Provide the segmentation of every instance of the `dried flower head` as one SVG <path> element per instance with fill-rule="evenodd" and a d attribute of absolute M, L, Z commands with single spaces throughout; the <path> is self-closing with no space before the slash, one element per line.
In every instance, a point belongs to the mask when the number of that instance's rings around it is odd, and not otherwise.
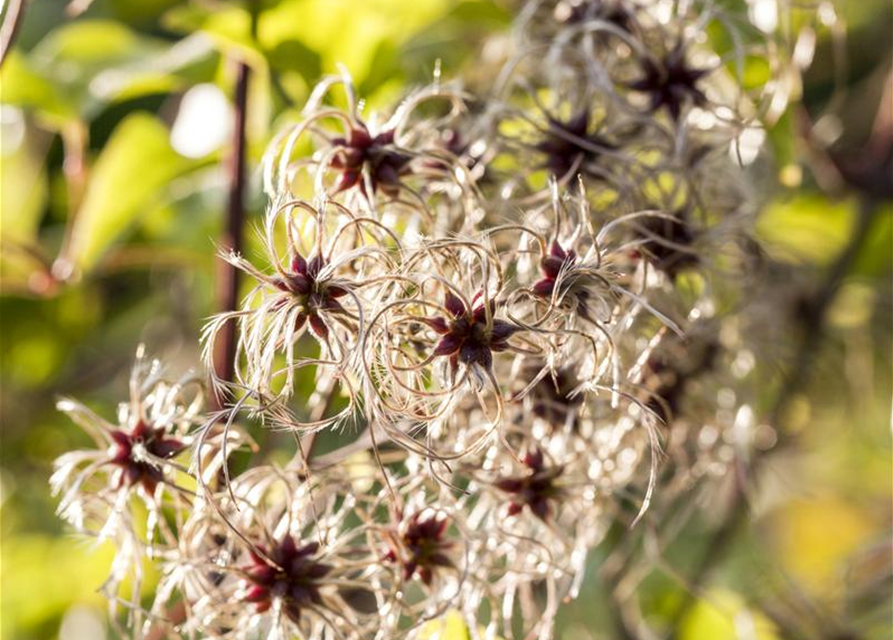
<path fill-rule="evenodd" d="M 631 89 L 646 94 L 649 100 L 648 107 L 651 111 L 665 108 L 673 120 L 678 121 L 684 109 L 691 106 L 704 106 L 707 102 L 707 97 L 699 85 L 702 78 L 711 72 L 711 69 L 695 67 L 689 63 L 686 56 L 687 50 L 681 40 L 668 53 L 659 60 L 649 56 L 642 61 L 642 76 L 629 85 Z"/>
<path fill-rule="evenodd" d="M 159 555 L 176 544 L 177 528 L 162 512 L 166 509 L 179 512 L 187 509 L 193 493 L 176 477 L 187 469 L 174 459 L 192 443 L 190 432 L 199 418 L 203 400 L 203 385 L 193 374 L 173 381 L 166 379 L 159 361 L 146 361 L 142 345 L 138 350 L 129 381 L 129 400 L 119 406 L 116 424 L 110 423 L 82 404 L 70 399 L 59 400 L 57 406 L 92 437 L 96 448 L 69 452 L 57 458 L 50 482 L 55 495 L 62 494 L 57 513 L 81 532 L 115 542 L 117 551 L 109 578 L 104 587 L 114 612 L 119 590 L 126 576 L 133 577 L 131 612 L 136 616 L 145 558 Z"/>
<path fill-rule="evenodd" d="M 97 449 L 63 455 L 52 480 L 63 518 L 120 544 L 110 592 L 149 555 L 163 570 L 143 633 L 154 624 L 187 638 L 293 640 L 427 638 L 427 622 L 455 609 L 474 638 L 551 638 L 560 603 L 579 594 L 588 555 L 614 523 L 630 531 L 628 549 L 640 549 L 638 522 L 649 517 L 649 535 L 691 495 L 690 489 L 720 467 L 756 442 L 756 415 L 744 395 L 753 358 L 738 322 L 759 322 L 739 312 L 749 285 L 731 271 L 760 263 L 750 235 L 755 207 L 742 175 L 743 144 L 758 115 L 776 115 L 786 89 L 746 91 L 724 68 L 738 55 L 707 39 L 709 27 L 773 47 L 709 2 L 652 3 L 635 0 L 533 0 L 522 12 L 502 70 L 479 69 L 493 89 L 474 97 L 439 78 L 409 94 L 390 114 L 366 113 L 347 73 L 322 79 L 297 122 L 274 138 L 264 159 L 264 186 L 271 203 L 262 228 L 262 267 L 231 251 L 221 256 L 254 282 L 241 307 L 210 318 L 203 332 L 203 360 L 211 371 L 216 343 L 228 322 L 236 325 L 234 380 L 211 379 L 226 406 L 200 417 L 201 386 L 193 378 L 168 383 L 138 355 L 129 398 L 113 425 L 71 400 L 59 403 L 97 441 Z M 272 454 L 238 472 L 226 459 L 243 419 L 296 436 L 292 462 L 278 467 Z M 325 431 L 343 447 L 312 457 L 306 437 Z M 648 573 L 650 559 L 625 559 L 626 586 Z M 197 476 L 198 496 L 177 482 L 189 470 Z M 137 523 L 133 502 L 146 505 L 147 523 Z M 174 602 L 186 613 L 181 623 L 166 615 Z M 191 469 L 178 463 L 188 448 L 194 455 Z"/>

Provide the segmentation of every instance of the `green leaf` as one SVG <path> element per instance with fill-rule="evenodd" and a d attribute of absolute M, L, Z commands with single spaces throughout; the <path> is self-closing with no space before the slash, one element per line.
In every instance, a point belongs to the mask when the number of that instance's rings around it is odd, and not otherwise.
<path fill-rule="evenodd" d="M 263 54 L 251 35 L 251 14 L 239 6 L 227 5 L 212 9 L 194 4 L 177 6 L 164 14 L 163 23 L 168 29 L 182 33 L 202 33 L 211 38 L 220 50 L 233 53 L 239 57 L 244 57 L 253 65 L 264 64 Z"/>
<path fill-rule="evenodd" d="M 212 41 L 199 34 L 182 39 L 172 46 L 153 54 L 148 54 L 135 61 L 126 63 L 100 72 L 90 83 L 91 92 L 97 99 L 114 101 L 124 100 L 155 93 L 165 93 L 183 90 L 194 84 L 213 81 L 217 58 Z"/>
<path fill-rule="evenodd" d="M 61 26 L 52 31 L 25 57 L 15 56 L 6 64 L 2 74 L 4 102 L 30 107 L 40 112 L 51 124 L 60 128 L 63 123 L 79 116 L 88 120 L 121 90 L 121 69 L 133 65 L 147 65 L 149 60 L 160 59 L 171 49 L 169 43 L 139 35 L 120 23 L 104 20 L 83 20 Z M 155 76 L 150 83 L 143 80 L 143 94 L 149 86 L 153 92 L 172 90 L 172 81 L 164 76 L 170 69 L 149 69 Z M 108 82 L 118 74 L 118 82 Z M 170 61 L 168 67 L 176 66 Z"/>
<path fill-rule="evenodd" d="M 278 43 L 266 53 L 271 68 L 279 72 L 294 71 L 298 73 L 304 78 L 312 82 L 320 76 L 322 67 L 321 57 L 318 52 L 314 51 L 298 40 L 286 40 Z"/>
<path fill-rule="evenodd" d="M 741 638 L 753 638 L 757 640 L 779 640 L 773 623 L 760 613 L 748 610 L 740 596 L 730 591 L 713 591 L 704 599 L 699 601 L 682 622 L 680 632 L 680 640 L 700 640 L 708 638 L 712 640 L 737 640 Z"/>
<path fill-rule="evenodd" d="M 98 607 L 103 605 L 102 597 L 96 590 L 101 585 L 113 554 L 111 544 L 103 545 L 100 552 L 91 554 L 89 549 L 79 541 L 66 538 L 53 539 L 44 535 L 23 536 L 17 535 L 4 537 L 4 573 L 18 576 L 16 588 L 5 593 L 4 618 L 9 614 L 9 620 L 4 620 L 4 631 L 8 625 L 15 635 L 37 629 L 42 623 L 57 616 L 73 602 L 88 603 Z M 54 558 L 52 563 L 46 562 L 47 558 Z"/>
<path fill-rule="evenodd" d="M 792 198 L 770 204 L 761 215 L 757 223 L 757 233 L 768 243 L 770 251 L 779 259 L 796 262 L 808 262 L 816 264 L 827 264 L 834 260 L 847 242 L 855 217 L 855 200 L 832 201 L 820 194 L 801 194 Z"/>
<path fill-rule="evenodd" d="M 47 144 L 28 133 L 23 132 L 24 138 L 13 151 L 2 155 L 2 171 L 0 171 L 0 233 L 4 242 L 12 242 L 29 244 L 36 241 L 38 228 L 47 198 L 47 177 L 44 165 Z"/>
<path fill-rule="evenodd" d="M 82 69 L 104 66 L 111 62 L 123 60 L 133 56 L 140 45 L 140 38 L 132 31 L 121 23 L 104 20 L 86 20 L 70 23 L 56 29 L 40 42 L 34 52 L 35 59 L 43 59 L 48 62 L 75 65 Z"/>
<path fill-rule="evenodd" d="M 398 50 L 392 42 L 387 39 L 378 44 L 371 56 L 372 62 L 370 66 L 369 73 L 363 80 L 359 87 L 360 95 L 368 96 L 391 79 L 402 79 L 402 71 L 399 67 L 400 58 Z"/>
<path fill-rule="evenodd" d="M 41 112 L 43 116 L 57 125 L 76 116 L 77 111 L 74 105 L 67 101 L 59 89 L 48 76 L 33 67 L 29 60 L 14 49 L 4 62 L 0 76 L 0 90 L 4 104 L 29 108 Z"/>
<path fill-rule="evenodd" d="M 355 82 L 361 84 L 372 71 L 373 57 L 382 42 L 390 42 L 392 46 L 398 48 L 414 34 L 444 15 L 450 4 L 441 0 L 407 3 L 402 0 L 371 0 L 359 3 L 351 0 L 285 0 L 262 12 L 259 19 L 259 39 L 265 49 L 272 52 L 281 42 L 297 40 L 320 54 L 323 72 L 336 71 L 336 63 L 343 63 L 353 74 Z"/>
<path fill-rule="evenodd" d="M 38 233 L 47 200 L 48 179 L 45 163 L 49 134 L 39 135 L 26 125 L 22 112 L 12 107 L 4 106 L 6 121 L 3 127 L 3 143 L 14 148 L 2 150 L 2 169 L 0 173 L 0 237 L 2 244 L 0 255 L 0 270 L 5 291 L 28 289 L 29 280 L 38 266 L 35 253 L 39 245 Z"/>
<path fill-rule="evenodd" d="M 513 13 L 507 9 L 489 0 L 465 0 L 454 7 L 449 13 L 449 17 L 479 28 L 484 25 L 491 29 L 509 25 L 513 17 Z"/>
<path fill-rule="evenodd" d="M 160 201 L 169 182 L 199 164 L 179 156 L 170 146 L 168 129 L 160 122 L 150 115 L 138 113 L 128 117 L 116 128 L 93 168 L 88 188 L 74 224 L 72 235 L 72 262 L 85 272 L 95 266 L 106 251 L 125 234 L 138 219 Z"/>
<path fill-rule="evenodd" d="M 91 606 L 101 611 L 105 601 L 99 589 L 106 577 L 114 555 L 114 546 L 110 541 L 91 546 L 87 540 L 66 536 L 51 537 L 44 534 L 17 533 L 4 535 L 4 575 L 16 575 L 16 589 L 4 590 L 3 624 L 4 638 L 8 628 L 12 637 L 48 637 L 44 635 L 36 636 L 49 622 L 54 621 L 71 605 Z M 143 569 L 145 574 L 141 592 L 147 594 L 157 582 L 157 573 L 151 562 L 145 560 Z M 128 593 L 132 582 L 125 579 L 124 594 Z"/>

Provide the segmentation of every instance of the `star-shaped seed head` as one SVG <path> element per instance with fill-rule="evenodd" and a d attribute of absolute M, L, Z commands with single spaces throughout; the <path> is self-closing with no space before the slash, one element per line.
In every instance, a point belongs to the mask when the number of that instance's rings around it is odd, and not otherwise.
<path fill-rule="evenodd" d="M 320 274 L 327 263 L 323 255 L 317 254 L 308 261 L 299 253 L 295 252 L 289 271 L 284 277 L 277 277 L 274 281 L 275 286 L 282 291 L 290 293 L 299 300 L 302 309 L 296 317 L 295 330 L 299 330 L 308 320 L 313 331 L 318 337 L 324 340 L 328 337 L 329 329 L 322 317 L 326 313 L 332 314 L 345 313 L 345 310 L 338 300 L 349 292 L 344 287 L 330 283 L 327 278 L 320 278 Z"/>
<path fill-rule="evenodd" d="M 551 512 L 550 502 L 561 496 L 561 490 L 556 481 L 563 471 L 561 467 L 553 467 L 547 466 L 543 453 L 538 449 L 533 449 L 523 456 L 522 462 L 526 468 L 526 473 L 520 476 L 504 478 L 495 483 L 496 487 L 511 496 L 508 508 L 508 515 L 514 516 L 522 512 L 526 506 L 540 520 L 546 521 L 549 517 Z"/>
<path fill-rule="evenodd" d="M 641 234 L 645 239 L 640 246 L 640 250 L 649 258 L 653 265 L 671 277 L 675 277 L 680 272 L 698 264 L 699 260 L 697 255 L 689 249 L 697 239 L 697 235 L 682 213 L 677 213 L 673 218 L 661 217 L 648 217 L 642 224 L 642 230 Z"/>
<path fill-rule="evenodd" d="M 153 494 L 157 485 L 164 477 L 163 470 L 148 458 L 150 457 L 165 460 L 171 459 L 185 449 L 185 444 L 178 440 L 167 436 L 167 430 L 163 427 L 154 427 L 140 419 L 131 431 L 115 430 L 109 433 L 115 444 L 113 449 L 111 463 L 123 469 L 119 486 L 134 486 L 139 482 L 148 494 Z"/>
<path fill-rule="evenodd" d="M 646 57 L 642 64 L 643 75 L 628 86 L 632 89 L 647 94 L 649 98 L 649 111 L 655 111 L 663 107 L 667 110 L 674 121 L 678 121 L 685 105 L 703 106 L 707 101 L 706 96 L 698 84 L 703 77 L 710 73 L 710 69 L 692 67 L 687 61 L 685 49 L 680 41 L 661 61 Z"/>
<path fill-rule="evenodd" d="M 362 122 L 350 129 L 346 138 L 333 138 L 332 143 L 337 150 L 331 165 L 342 174 L 337 186 L 337 192 L 341 192 L 357 186 L 363 195 L 368 195 L 363 173 L 364 167 L 367 171 L 373 192 L 380 190 L 393 197 L 400 190 L 401 176 L 409 172 L 410 155 L 397 149 L 394 144 L 395 130 L 387 130 L 373 136 Z"/>
<path fill-rule="evenodd" d="M 454 371 L 460 362 L 468 366 L 476 364 L 488 370 L 492 365 L 492 353 L 506 350 L 509 346 L 508 339 L 520 329 L 512 323 L 495 318 L 496 302 L 491 299 L 488 305 L 481 304 L 469 310 L 461 299 L 449 291 L 445 297 L 444 305 L 451 317 L 447 318 L 440 317 L 426 318 L 422 320 L 437 333 L 442 336 L 435 348 L 434 355 L 448 357 Z"/>
<path fill-rule="evenodd" d="M 303 609 L 311 605 L 324 606 L 320 590 L 324 579 L 332 570 L 331 566 L 318 560 L 319 543 L 313 542 L 298 547 L 291 535 L 286 534 L 284 538 L 275 544 L 268 550 L 263 546 L 258 547 L 263 555 L 251 551 L 252 564 L 245 569 L 247 592 L 243 599 L 247 602 L 254 603 L 257 612 L 261 613 L 270 609 L 275 599 L 282 599 L 283 610 L 289 618 L 296 622 L 300 620 Z"/>
<path fill-rule="evenodd" d="M 566 176 L 576 167 L 579 172 L 585 172 L 585 165 L 596 160 L 600 155 L 598 149 L 612 149 L 617 148 L 598 134 L 590 131 L 590 115 L 588 110 L 584 110 L 567 121 L 562 121 L 550 116 L 548 128 L 542 140 L 536 144 L 536 148 L 546 156 L 545 164 L 553 175 L 558 178 Z"/>
<path fill-rule="evenodd" d="M 453 545 L 446 537 L 448 522 L 446 517 L 436 514 L 424 515 L 422 511 L 410 517 L 402 532 L 397 534 L 398 548 L 390 550 L 385 558 L 388 562 L 401 562 L 404 580 L 409 580 L 417 575 L 425 585 L 431 585 L 436 569 L 454 566 L 448 554 Z"/>

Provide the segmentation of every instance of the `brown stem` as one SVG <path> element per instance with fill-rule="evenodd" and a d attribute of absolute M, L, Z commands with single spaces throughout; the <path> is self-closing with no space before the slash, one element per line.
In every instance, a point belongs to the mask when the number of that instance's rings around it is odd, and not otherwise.
<path fill-rule="evenodd" d="M 52 266 L 52 275 L 57 282 L 67 282 L 74 274 L 74 265 L 72 259 L 72 252 L 75 228 L 88 182 L 88 171 L 87 152 L 89 132 L 85 123 L 77 121 L 65 126 L 60 133 L 63 147 L 63 161 L 62 168 L 68 194 L 68 213 L 63 240 L 56 259 Z"/>
<path fill-rule="evenodd" d="M 0 27 L 0 66 L 2 66 L 13 46 L 19 30 L 25 11 L 25 0 L 11 0 L 8 4 L 6 12 L 3 17 L 2 24 Z"/>
<path fill-rule="evenodd" d="M 313 404 L 314 397 L 310 397 L 313 405 L 309 418 L 311 422 L 317 422 L 322 420 L 333 404 L 336 396 L 337 386 L 336 380 L 332 379 L 328 384 L 327 389 L 316 397 Z M 313 455 L 315 444 L 316 446 L 318 432 L 315 431 L 302 437 L 300 443 L 303 454 L 305 467 L 309 466 L 309 462 Z"/>
<path fill-rule="evenodd" d="M 246 63 L 239 61 L 234 97 L 235 113 L 232 144 L 227 167 L 229 179 L 229 187 L 226 226 L 220 242 L 222 249 L 241 253 L 245 212 L 246 169 L 245 171 L 247 100 L 250 69 Z M 233 381 L 235 365 L 236 327 L 235 322 L 229 322 L 224 326 L 218 339 L 214 359 L 215 374 L 220 380 Z M 237 269 L 227 262 L 220 259 L 216 284 L 217 309 L 221 312 L 235 311 L 238 306 L 238 291 L 239 281 Z M 218 404 L 222 402 L 222 398 L 217 398 Z"/>

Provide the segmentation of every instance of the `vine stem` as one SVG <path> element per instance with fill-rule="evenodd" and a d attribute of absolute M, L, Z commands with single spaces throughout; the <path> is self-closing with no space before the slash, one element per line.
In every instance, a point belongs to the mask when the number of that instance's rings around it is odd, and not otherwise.
<path fill-rule="evenodd" d="M 243 243 L 243 230 L 245 219 L 246 164 L 246 132 L 248 91 L 250 68 L 244 61 L 238 61 L 236 82 L 234 92 L 234 123 L 231 146 L 226 168 L 228 175 L 228 199 L 225 226 L 219 242 L 222 249 L 241 252 Z M 217 308 L 221 313 L 238 309 L 239 272 L 225 260 L 218 260 L 218 270 L 215 283 Z M 234 379 L 236 336 L 236 324 L 230 321 L 223 328 L 214 353 L 214 372 L 220 379 L 230 382 Z M 168 625 L 177 626 L 185 620 L 188 613 L 184 603 L 180 602 L 168 608 Z M 146 636 L 146 640 L 161 640 L 166 637 L 167 625 L 153 625 Z M 223 398 L 211 395 L 212 410 L 222 408 Z"/>
<path fill-rule="evenodd" d="M 227 163 L 228 181 L 229 185 L 225 227 L 220 241 L 221 249 L 238 253 L 242 251 L 245 214 L 246 166 L 246 137 L 247 103 L 250 68 L 243 60 L 237 63 L 237 76 L 234 94 L 234 122 L 232 144 Z M 214 358 L 215 375 L 220 379 L 230 383 L 234 377 L 236 350 L 236 322 L 229 322 L 223 327 L 217 343 Z M 220 259 L 216 281 L 216 298 L 218 311 L 222 313 L 234 311 L 238 308 L 239 275 L 237 269 L 226 261 Z M 222 399 L 217 397 L 216 402 L 221 405 Z"/>
<path fill-rule="evenodd" d="M 7 9 L 3 16 L 2 25 L 0 28 L 0 66 L 2 66 L 13 46 L 25 13 L 25 0 L 11 0 L 7 4 Z"/>

